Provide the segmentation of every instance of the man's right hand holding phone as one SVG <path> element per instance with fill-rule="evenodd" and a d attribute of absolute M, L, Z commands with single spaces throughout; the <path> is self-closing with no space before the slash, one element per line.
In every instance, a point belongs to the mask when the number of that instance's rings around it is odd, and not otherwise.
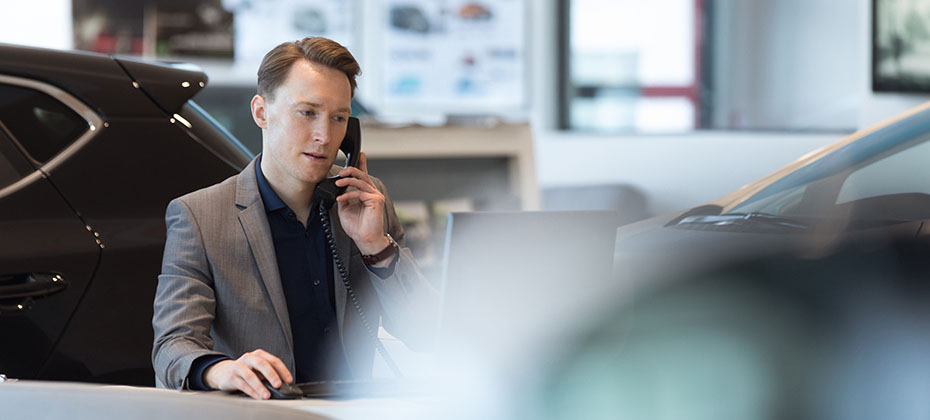
<path fill-rule="evenodd" d="M 273 387 L 278 388 L 282 385 L 282 381 L 288 383 L 293 383 L 293 377 L 281 360 L 275 356 L 261 349 L 244 354 L 235 360 L 223 360 L 209 367 L 204 373 L 204 383 L 211 388 L 226 391 L 241 391 L 255 399 L 267 399 L 271 396 L 269 392 L 261 382 L 263 376 Z"/>

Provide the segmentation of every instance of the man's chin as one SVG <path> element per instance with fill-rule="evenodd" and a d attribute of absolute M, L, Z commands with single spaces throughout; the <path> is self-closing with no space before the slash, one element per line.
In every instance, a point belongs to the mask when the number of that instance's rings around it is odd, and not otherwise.
<path fill-rule="evenodd" d="M 324 172 L 304 173 L 299 179 L 303 182 L 308 185 L 315 185 L 328 177 L 329 171 Z"/>

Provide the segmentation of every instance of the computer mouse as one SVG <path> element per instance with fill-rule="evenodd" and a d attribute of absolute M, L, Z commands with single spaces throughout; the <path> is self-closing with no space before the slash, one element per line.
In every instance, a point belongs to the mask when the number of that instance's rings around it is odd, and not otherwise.
<path fill-rule="evenodd" d="M 275 388 L 266 380 L 262 380 L 262 384 L 268 389 L 271 395 L 271 399 L 300 399 L 304 396 L 302 390 L 298 386 L 282 382 L 281 388 Z"/>

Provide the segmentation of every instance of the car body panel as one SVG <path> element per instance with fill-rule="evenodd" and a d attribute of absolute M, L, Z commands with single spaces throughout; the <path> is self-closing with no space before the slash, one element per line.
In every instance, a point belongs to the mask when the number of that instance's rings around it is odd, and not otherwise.
<path fill-rule="evenodd" d="M 125 57 L 113 58 L 125 70 L 132 80 L 164 110 L 170 114 L 176 113 L 185 103 L 205 86 L 207 81 L 207 76 L 201 71 L 192 66 L 183 66 L 145 62 Z"/>
<path fill-rule="evenodd" d="M 57 87 L 69 93 L 90 106 L 105 120 L 113 117 L 134 118 L 156 116 L 160 109 L 142 92 L 133 86 L 131 81 L 117 62 L 105 55 L 81 52 L 69 52 L 46 49 L 0 44 L 0 74 L 22 77 L 43 82 Z"/>
<path fill-rule="evenodd" d="M 47 178 L 39 177 L 3 197 L 0 214 L 0 287 L 25 283 L 30 273 L 54 273 L 62 276 L 67 285 L 61 292 L 35 299 L 29 298 L 11 298 L 0 290 L 0 330 L 6 338 L 0 349 L 0 371 L 12 375 L 38 375 L 91 281 L 99 259 L 101 250 L 84 224 Z M 0 125 L 0 147 L 7 159 L 21 157 L 20 167 L 29 164 L 23 156 L 12 150 L 13 145 L 6 130 Z M 32 167 L 21 175 L 36 173 Z"/>

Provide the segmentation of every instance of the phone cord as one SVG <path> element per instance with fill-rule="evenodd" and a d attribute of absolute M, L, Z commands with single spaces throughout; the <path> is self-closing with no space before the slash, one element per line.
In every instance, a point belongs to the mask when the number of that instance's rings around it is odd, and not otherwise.
<path fill-rule="evenodd" d="M 325 205 L 319 205 L 319 215 L 328 244 L 332 252 L 334 261 L 348 295 L 353 306 L 357 312 L 365 328 L 375 343 L 375 348 L 398 379 L 404 375 L 389 354 L 375 331 L 371 326 L 355 292 L 348 279 L 348 272 L 336 247 L 336 245 L 329 221 L 328 212 Z"/>

